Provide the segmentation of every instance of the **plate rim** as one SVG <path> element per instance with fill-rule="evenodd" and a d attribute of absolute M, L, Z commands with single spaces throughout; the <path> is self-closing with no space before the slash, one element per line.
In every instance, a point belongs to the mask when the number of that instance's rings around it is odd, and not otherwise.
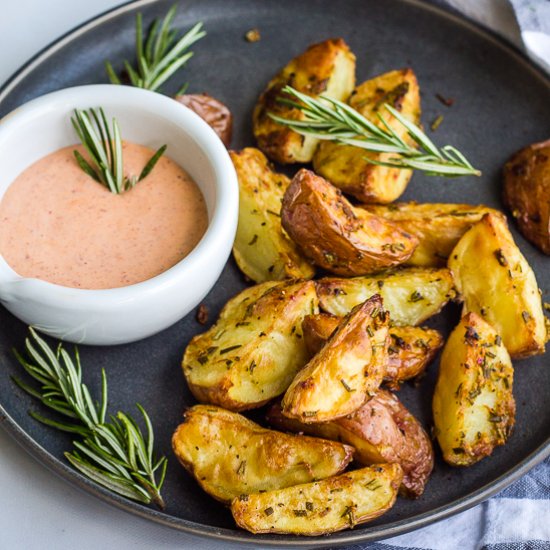
<path fill-rule="evenodd" d="M 75 487 L 100 499 L 110 505 L 142 518 L 188 534 L 213 540 L 250 545 L 262 544 L 271 547 L 326 547 L 381 540 L 413 531 L 469 509 L 498 493 L 520 478 L 550 455 L 550 437 L 520 462 L 489 484 L 458 499 L 408 520 L 398 520 L 383 526 L 368 527 L 360 532 L 349 531 L 337 532 L 327 536 L 305 537 L 282 535 L 254 535 L 241 530 L 215 527 L 172 516 L 121 497 L 96 484 L 57 458 L 39 444 L 17 423 L 0 402 L 0 425 L 26 452 L 52 472 Z M 59 37 L 39 51 L 9 77 L 0 88 L 0 106 L 6 97 L 25 77 L 57 51 L 70 43 L 80 35 L 122 14 L 157 3 L 157 0 L 130 0 L 122 4 L 90 18 Z M 525 65 L 550 89 L 550 75 L 512 42 L 440 0 L 395 0 L 432 12 L 481 35 Z"/>

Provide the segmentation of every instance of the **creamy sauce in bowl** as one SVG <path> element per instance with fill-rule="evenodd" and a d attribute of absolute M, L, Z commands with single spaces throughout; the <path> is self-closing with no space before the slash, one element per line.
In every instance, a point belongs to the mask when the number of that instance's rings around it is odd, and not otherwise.
<path fill-rule="evenodd" d="M 34 163 L 21 173 L 9 187 L 0 203 L 0 253 L 13 270 L 21 276 L 35 278 L 68 287 L 88 289 L 102 289 L 123 287 L 147 280 L 169 269 L 191 252 L 206 231 L 208 220 L 205 201 L 197 185 L 183 169 L 164 155 L 149 174 L 132 189 L 116 195 L 84 173 L 74 159 L 73 149 L 83 152 L 81 146 L 69 146 L 50 154 Z M 129 175 L 139 175 L 154 151 L 141 145 L 123 142 L 124 172 Z"/>

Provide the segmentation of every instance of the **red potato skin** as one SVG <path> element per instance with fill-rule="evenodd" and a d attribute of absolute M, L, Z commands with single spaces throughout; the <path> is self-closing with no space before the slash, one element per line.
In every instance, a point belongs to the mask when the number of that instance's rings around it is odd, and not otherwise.
<path fill-rule="evenodd" d="M 220 101 L 206 94 L 185 94 L 175 96 L 175 100 L 189 108 L 197 114 L 210 125 L 227 148 L 230 146 L 232 136 L 233 118 L 232 114 L 228 107 Z"/>
<path fill-rule="evenodd" d="M 404 263 L 413 253 L 418 244 L 418 240 L 395 224 L 380 217 L 353 206 L 336 187 L 307 169 L 301 169 L 295 176 L 286 191 L 283 200 L 281 214 L 282 225 L 286 231 L 313 263 L 335 274 L 346 276 L 358 276 L 377 272 Z"/>

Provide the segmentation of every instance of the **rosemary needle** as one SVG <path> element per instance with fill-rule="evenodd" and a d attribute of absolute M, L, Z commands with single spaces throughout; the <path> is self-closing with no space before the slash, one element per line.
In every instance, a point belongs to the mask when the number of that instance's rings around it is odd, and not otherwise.
<path fill-rule="evenodd" d="M 416 169 L 432 174 L 448 176 L 474 175 L 478 176 L 482 173 L 473 167 L 461 152 L 452 146 L 446 145 L 439 150 L 423 131 L 388 104 L 384 104 L 384 108 L 403 126 L 417 146 L 411 146 L 400 137 L 382 116 L 377 114 L 382 127 L 376 125 L 345 103 L 325 96 L 317 99 L 302 93 L 287 85 L 281 90 L 290 97 L 279 96 L 278 101 L 300 111 L 305 117 L 301 120 L 289 119 L 270 113 L 269 115 L 274 121 L 288 127 L 299 134 L 357 147 L 373 152 L 396 154 L 385 162 L 365 157 L 366 161 L 373 164 L 403 169 Z"/>
<path fill-rule="evenodd" d="M 31 327 L 30 334 L 25 343 L 25 356 L 15 351 L 16 358 L 30 376 L 40 384 L 40 390 L 14 377 L 14 382 L 26 392 L 60 415 L 69 418 L 70 422 L 54 420 L 35 412 L 29 412 L 33 418 L 51 427 L 78 435 L 82 438 L 73 442 L 75 450 L 64 453 L 67 460 L 82 473 L 99 484 L 122 496 L 147 504 L 153 502 L 163 510 L 164 504 L 160 491 L 164 480 L 167 464 L 166 458 L 155 459 L 153 455 L 154 438 L 153 429 L 148 415 L 140 405 L 136 405 L 142 416 L 146 431 L 145 437 L 136 421 L 130 416 L 120 411 L 107 419 L 107 382 L 105 373 L 102 369 L 102 395 L 100 403 L 93 400 L 87 386 L 83 383 L 80 357 L 75 347 L 74 361 L 60 343 L 55 353 L 49 346 Z"/>
<path fill-rule="evenodd" d="M 200 21 L 182 36 L 177 39 L 177 31 L 170 29 L 177 10 L 177 5 L 173 5 L 161 22 L 154 20 L 146 37 L 144 37 L 142 15 L 138 12 L 136 16 L 136 40 L 135 47 L 136 51 L 137 67 L 133 67 L 128 61 L 124 61 L 124 67 L 130 81 L 133 86 L 155 91 L 180 68 L 184 66 L 193 55 L 189 48 L 206 34 Z M 110 61 L 105 61 L 105 68 L 112 84 L 122 84 Z M 187 86 L 186 84 L 179 89 L 178 94 L 183 94 Z"/>
<path fill-rule="evenodd" d="M 92 178 L 105 186 L 114 194 L 119 194 L 133 187 L 149 174 L 168 146 L 164 145 L 157 150 L 149 160 L 139 176 L 125 177 L 123 173 L 123 161 L 121 133 L 116 119 L 112 119 L 112 128 L 110 128 L 102 108 L 85 111 L 76 109 L 71 121 L 82 144 L 90 157 L 89 162 L 75 149 L 74 154 L 81 169 Z"/>

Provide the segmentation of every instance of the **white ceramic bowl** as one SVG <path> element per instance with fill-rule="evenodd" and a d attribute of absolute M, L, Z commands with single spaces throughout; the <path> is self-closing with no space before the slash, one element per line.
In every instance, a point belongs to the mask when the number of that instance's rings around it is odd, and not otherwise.
<path fill-rule="evenodd" d="M 155 148 L 164 143 L 168 144 L 167 154 L 190 174 L 203 193 L 207 204 L 209 223 L 206 233 L 192 252 L 169 270 L 144 282 L 116 289 L 88 290 L 70 288 L 35 279 L 19 277 L 0 255 L 0 301 L 6 308 L 23 321 L 50 335 L 72 342 L 101 345 L 121 344 L 144 338 L 170 326 L 192 310 L 204 297 L 216 282 L 230 253 L 236 230 L 238 215 L 238 186 L 235 171 L 227 151 L 212 129 L 196 114 L 170 98 L 148 91 L 124 86 L 106 85 L 90 85 L 66 89 L 46 95 L 25 104 L 0 121 L 0 156 L 2 163 L 0 174 L 0 197 L 22 171 L 39 158 L 78 141 L 70 122 L 70 116 L 75 108 L 103 107 L 109 117 L 116 117 L 121 127 L 124 139 Z"/>

